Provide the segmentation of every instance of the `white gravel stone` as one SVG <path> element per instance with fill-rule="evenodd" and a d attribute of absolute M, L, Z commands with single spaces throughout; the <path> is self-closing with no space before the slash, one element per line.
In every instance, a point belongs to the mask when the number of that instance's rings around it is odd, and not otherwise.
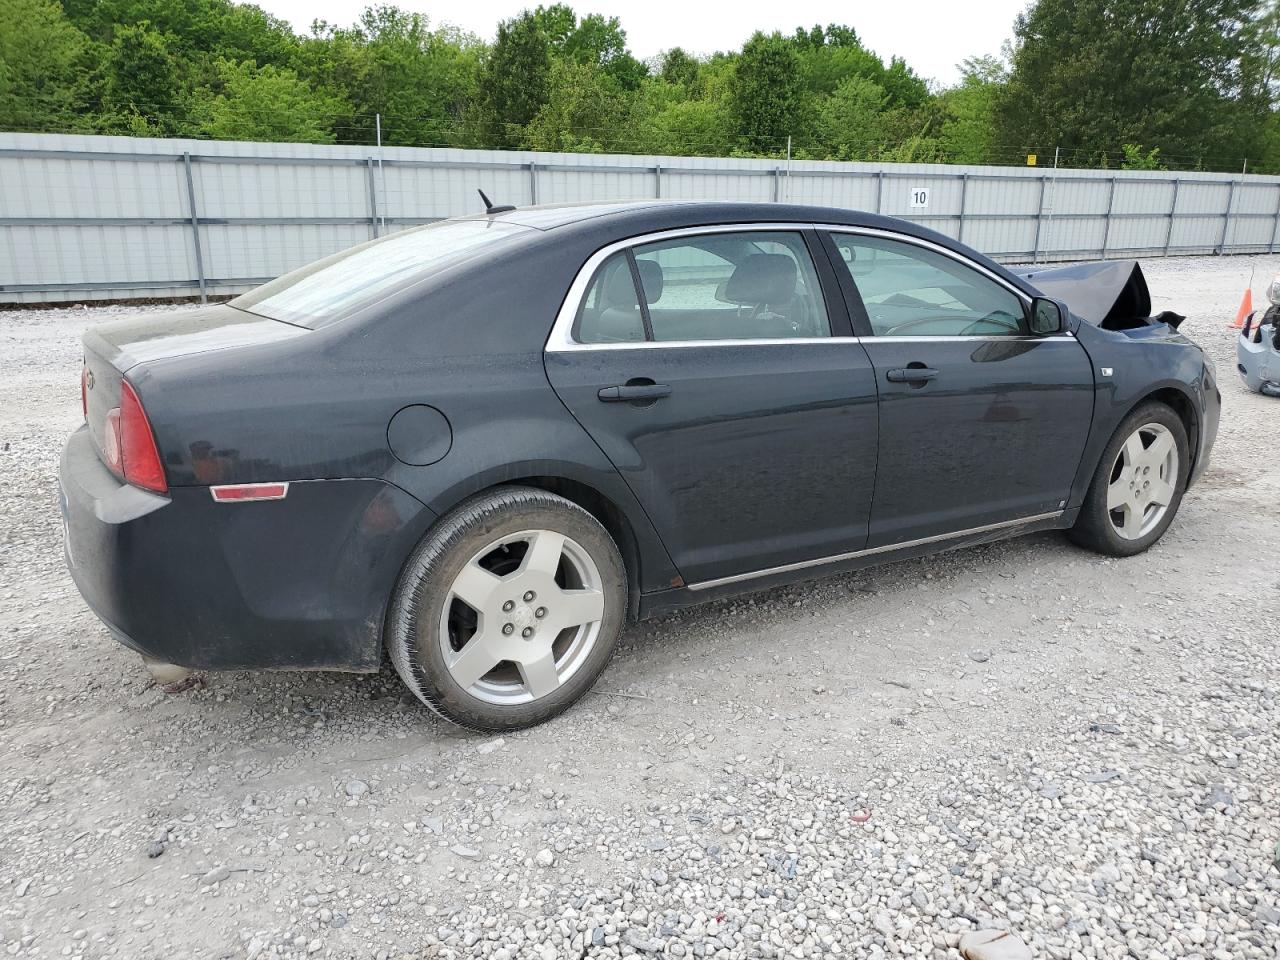
<path fill-rule="evenodd" d="M 64 437 L 79 425 L 79 334 L 85 325 L 158 307 L 0 312 L 0 742 L 0 947 L 8 957 L 246 956 L 255 960 L 418 956 L 494 960 L 589 957 L 956 959 L 964 935 L 1005 928 L 1039 960 L 1275 960 L 1280 927 L 1280 671 L 1276 643 L 1275 545 L 1280 542 L 1280 402 L 1246 393 L 1236 380 L 1230 318 L 1252 270 L 1258 293 L 1280 264 L 1276 256 L 1144 261 L 1157 308 L 1188 313 L 1184 330 L 1217 358 L 1225 412 L 1209 474 L 1189 491 L 1169 535 L 1148 553 L 1119 562 L 1084 553 L 1048 533 L 729 600 L 629 627 L 600 690 L 552 724 L 489 740 L 442 727 L 385 671 L 370 676 L 303 673 L 214 674 L 183 694 L 164 694 L 86 608 L 64 570 L 55 473 Z"/>

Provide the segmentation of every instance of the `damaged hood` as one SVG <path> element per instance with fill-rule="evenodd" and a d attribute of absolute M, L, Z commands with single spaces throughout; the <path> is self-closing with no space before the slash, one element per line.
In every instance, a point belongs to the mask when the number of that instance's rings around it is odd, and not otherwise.
<path fill-rule="evenodd" d="M 1152 304 L 1148 287 L 1138 262 L 1130 260 L 1082 263 L 1058 268 L 1024 267 L 1011 268 L 1012 272 L 1033 284 L 1044 296 L 1065 302 L 1070 311 L 1093 325 L 1111 329 L 1122 328 L 1141 318 L 1150 317 Z"/>

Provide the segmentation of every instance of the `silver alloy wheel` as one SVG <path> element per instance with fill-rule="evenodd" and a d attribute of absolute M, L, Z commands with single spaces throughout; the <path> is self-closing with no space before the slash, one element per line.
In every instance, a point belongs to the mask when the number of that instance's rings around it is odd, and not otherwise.
<path fill-rule="evenodd" d="M 599 569 L 585 549 L 574 540 L 554 531 L 540 529 L 519 532 L 496 540 L 475 554 L 454 579 L 442 608 L 439 634 L 445 663 L 454 681 L 472 696 L 489 703 L 503 705 L 527 703 L 553 693 L 575 673 L 587 659 L 599 635 L 606 605 Z"/>
<path fill-rule="evenodd" d="M 1107 494 L 1108 519 L 1117 534 L 1126 540 L 1138 540 L 1150 533 L 1160 522 L 1167 512 L 1175 494 L 1179 468 L 1177 445 L 1170 430 L 1160 423 L 1152 422 L 1139 427 L 1126 439 L 1112 467 Z"/>

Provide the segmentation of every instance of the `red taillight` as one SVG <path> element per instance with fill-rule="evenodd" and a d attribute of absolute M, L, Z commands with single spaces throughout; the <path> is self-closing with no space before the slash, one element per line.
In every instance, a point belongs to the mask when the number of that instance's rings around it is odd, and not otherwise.
<path fill-rule="evenodd" d="M 121 406 L 108 412 L 104 430 L 103 453 L 107 466 L 130 484 L 159 493 L 167 493 L 167 482 L 151 427 L 136 392 L 126 380 L 121 380 Z"/>

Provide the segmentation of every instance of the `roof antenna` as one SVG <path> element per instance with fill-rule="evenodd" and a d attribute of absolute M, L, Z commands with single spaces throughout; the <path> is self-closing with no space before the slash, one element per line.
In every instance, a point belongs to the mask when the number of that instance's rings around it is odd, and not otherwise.
<path fill-rule="evenodd" d="M 478 192 L 485 205 L 487 215 L 492 215 L 516 210 L 515 205 L 494 205 L 484 192 L 484 191 L 478 188 Z"/>

